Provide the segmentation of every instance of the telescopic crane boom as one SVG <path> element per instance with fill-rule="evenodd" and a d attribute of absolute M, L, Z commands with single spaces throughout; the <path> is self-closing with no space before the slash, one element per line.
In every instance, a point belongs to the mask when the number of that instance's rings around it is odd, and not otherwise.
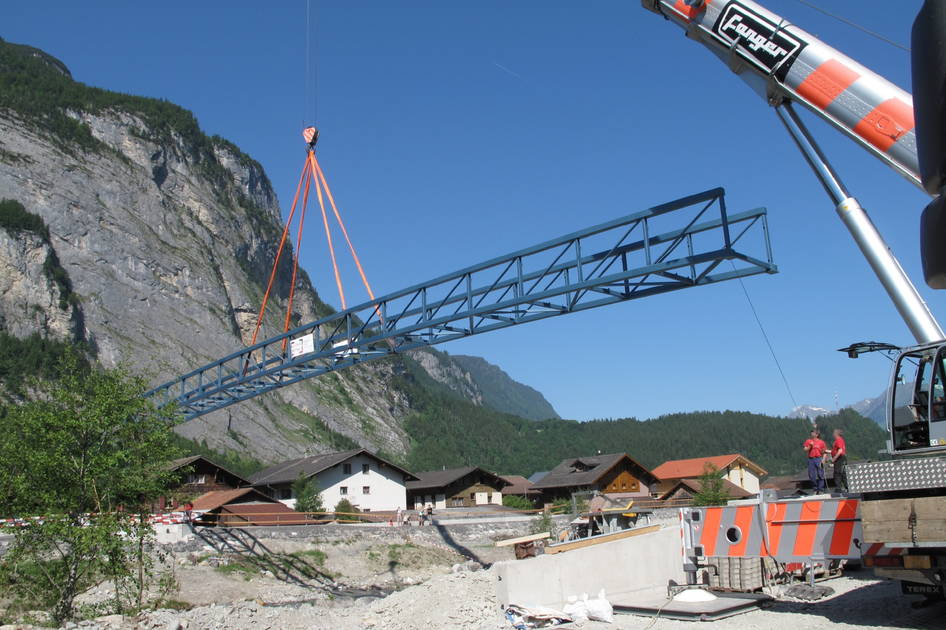
<path fill-rule="evenodd" d="M 928 285 L 946 289 L 946 251 L 942 246 L 946 229 L 946 178 L 946 1 L 926 0 L 913 26 L 913 87 L 918 100 L 915 117 L 912 97 L 888 81 L 751 0 L 642 0 L 642 5 L 684 28 L 687 36 L 705 45 L 770 103 L 835 204 L 838 213 L 920 345 L 901 349 L 876 343 L 856 344 L 846 349 L 852 358 L 865 351 L 899 349 L 887 394 L 888 453 L 909 458 L 851 464 L 846 482 L 852 494 L 785 500 L 761 496 L 757 505 L 683 509 L 682 520 L 688 582 L 696 585 L 698 572 L 712 556 L 766 556 L 785 561 L 804 561 L 814 569 L 815 562 L 857 557 L 880 576 L 901 580 L 904 593 L 946 598 L 946 530 L 943 526 L 946 509 L 946 344 L 942 330 L 859 203 L 850 195 L 792 106 L 797 102 L 852 139 L 923 190 L 936 197 L 924 210 L 921 225 L 921 255 Z M 747 550 L 746 542 L 756 530 L 770 532 L 757 550 Z M 799 524 L 797 534 L 784 529 L 786 522 Z M 848 541 L 854 541 L 859 551 L 850 550 Z"/>
<path fill-rule="evenodd" d="M 799 103 L 852 139 L 924 191 L 918 162 L 912 97 L 905 91 L 798 27 L 751 0 L 642 0 L 642 5 L 683 28 L 687 36 L 701 43 L 725 62 L 728 67 L 771 104 L 834 203 L 837 212 L 918 343 L 931 343 L 945 339 L 946 335 L 863 208 L 849 192 L 791 105 Z"/>
<path fill-rule="evenodd" d="M 922 190 L 919 173 L 912 99 L 910 94 L 807 32 L 751 0 L 726 1 L 712 0 L 642 0 L 643 6 L 682 27 L 687 36 L 703 44 L 726 63 L 728 67 L 771 104 L 777 106 L 787 101 L 802 105 L 862 146 Z"/>

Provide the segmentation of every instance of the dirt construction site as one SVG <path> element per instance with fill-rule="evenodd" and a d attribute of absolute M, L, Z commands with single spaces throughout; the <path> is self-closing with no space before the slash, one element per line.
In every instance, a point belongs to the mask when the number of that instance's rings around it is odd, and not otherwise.
<path fill-rule="evenodd" d="M 531 520 L 409 527 L 342 525 L 245 529 L 239 531 L 243 544 L 227 550 L 201 536 L 184 535 L 172 543 L 162 545 L 162 564 L 174 576 L 175 587 L 163 594 L 157 607 L 134 617 L 113 615 L 67 624 L 65 628 L 160 629 L 387 629 L 398 630 L 444 628 L 489 629 L 545 627 L 542 621 L 511 619 L 505 612 L 511 606 L 542 611 L 559 610 L 583 595 L 595 598 L 601 585 L 615 609 L 612 621 L 556 621 L 565 627 L 662 629 L 706 627 L 722 630 L 849 628 L 946 628 L 946 603 L 914 608 L 915 599 L 903 596 L 896 582 L 875 578 L 868 569 L 847 568 L 840 577 L 818 582 L 829 594 L 814 602 L 792 597 L 789 584 L 772 584 L 754 595 L 762 600 L 747 611 L 713 621 L 672 619 L 666 585 L 655 583 L 663 566 L 674 572 L 680 563 L 678 529 L 670 514 L 651 525 L 646 535 L 575 550 L 516 560 L 511 546 L 496 546 L 496 542 L 529 533 Z M 80 605 L 93 606 L 111 596 L 110 585 L 106 581 L 81 595 Z M 40 612 L 2 630 L 47 626 Z M 652 602 L 654 610 L 644 615 L 620 611 L 622 604 Z"/>

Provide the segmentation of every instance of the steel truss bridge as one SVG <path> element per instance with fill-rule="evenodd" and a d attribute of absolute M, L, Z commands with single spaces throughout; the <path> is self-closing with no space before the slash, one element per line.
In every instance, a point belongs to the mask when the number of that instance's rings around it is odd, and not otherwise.
<path fill-rule="evenodd" d="M 236 352 L 186 374 L 146 393 L 160 406 L 176 403 L 184 419 L 191 419 L 300 381 L 381 357 L 538 320 L 673 291 L 763 273 L 777 273 L 772 255 L 765 208 L 728 215 L 722 188 L 716 188 L 569 234 L 381 297 L 296 328 Z"/>

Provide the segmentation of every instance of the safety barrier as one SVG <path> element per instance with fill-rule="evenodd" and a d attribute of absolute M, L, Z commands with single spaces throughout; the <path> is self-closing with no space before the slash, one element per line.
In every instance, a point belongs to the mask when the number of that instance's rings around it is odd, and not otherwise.
<path fill-rule="evenodd" d="M 341 512 L 329 511 L 307 512 L 281 512 L 255 512 L 246 516 L 271 520 L 273 525 L 285 524 L 290 525 L 308 524 L 385 523 L 394 524 L 398 513 L 394 511 L 374 512 Z M 543 508 L 524 510 L 510 509 L 484 511 L 462 510 L 451 509 L 439 510 L 433 516 L 467 517 L 534 516 L 545 511 Z M 199 512 L 173 511 L 150 514 L 147 521 L 153 525 L 175 525 L 198 521 L 205 513 Z M 53 518 L 65 518 L 57 515 L 45 515 L 15 518 L 0 518 L 0 530 L 21 527 Z M 231 521 L 235 524 L 246 524 L 246 520 L 242 514 L 230 514 L 225 512 L 217 515 L 221 523 Z M 568 506 L 561 506 L 547 511 L 552 515 L 568 513 Z M 401 519 L 410 516 L 416 523 L 419 515 L 413 511 L 401 511 Z M 138 522 L 138 515 L 130 515 L 131 522 Z M 92 518 L 94 514 L 85 514 L 83 518 Z"/>
<path fill-rule="evenodd" d="M 782 562 L 807 561 L 814 559 L 856 559 L 861 557 L 862 530 L 858 512 L 858 500 L 845 498 L 821 498 L 817 499 L 795 499 L 718 507 L 686 508 L 682 510 L 681 529 L 685 555 L 689 557 L 770 557 Z"/>

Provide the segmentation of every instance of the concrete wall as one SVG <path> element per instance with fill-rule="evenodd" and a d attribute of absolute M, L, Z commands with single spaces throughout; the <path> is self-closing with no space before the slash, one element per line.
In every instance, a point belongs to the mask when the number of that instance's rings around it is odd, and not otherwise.
<path fill-rule="evenodd" d="M 650 600 L 665 594 L 670 579 L 684 584 L 679 526 L 671 525 L 653 533 L 625 539 L 528 559 L 498 563 L 495 567 L 498 574 L 497 593 L 500 605 L 517 604 L 525 606 L 547 606 L 560 609 L 570 596 L 580 597 L 583 592 L 594 598 L 603 587 L 609 600 L 623 603 Z"/>
<path fill-rule="evenodd" d="M 314 544 L 329 544 L 335 541 L 370 540 L 380 543 L 401 544 L 407 541 L 424 546 L 433 546 L 456 550 L 457 544 L 465 546 L 475 553 L 481 553 L 482 548 L 492 545 L 495 541 L 529 534 L 533 522 L 533 518 L 495 519 L 467 519 L 463 522 L 452 522 L 441 525 L 435 515 L 436 526 L 389 526 L 385 524 L 330 524 L 301 526 L 249 527 L 241 528 L 266 544 L 272 541 L 304 541 Z M 166 532 L 167 540 L 175 551 L 205 551 L 203 542 L 189 534 L 189 530 L 183 530 L 184 538 L 177 542 L 173 537 L 179 530 Z M 571 517 L 553 517 L 556 527 L 563 528 Z M 0 557 L 3 551 L 4 537 L 0 534 Z"/>

